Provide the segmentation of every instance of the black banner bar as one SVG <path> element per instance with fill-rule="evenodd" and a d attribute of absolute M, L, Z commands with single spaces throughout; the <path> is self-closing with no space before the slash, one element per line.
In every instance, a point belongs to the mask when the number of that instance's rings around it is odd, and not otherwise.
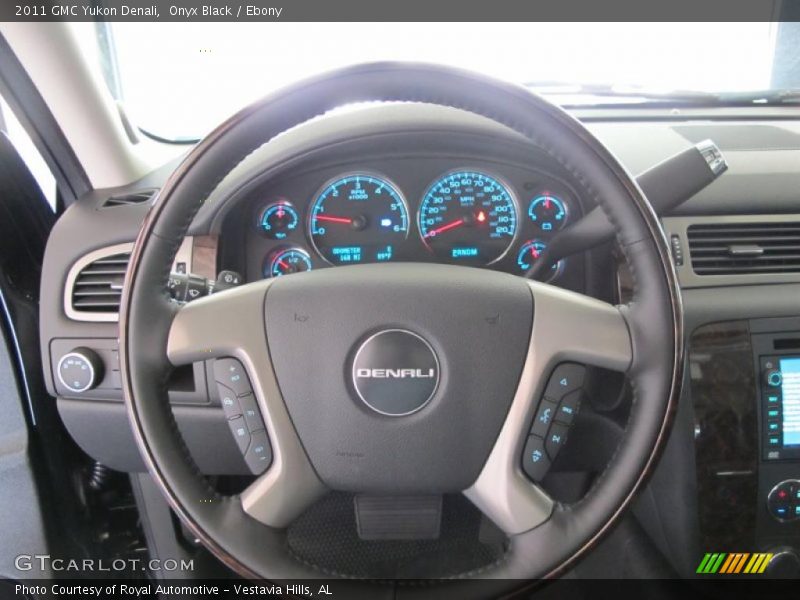
<path fill-rule="evenodd" d="M 764 600 L 796 597 L 797 580 L 755 580 L 746 576 L 725 578 L 717 576 L 690 580 L 597 580 L 567 579 L 544 582 L 507 581 L 499 585 L 496 581 L 476 579 L 449 585 L 447 580 L 349 581 L 326 579 L 275 582 L 228 579 L 163 579 L 159 580 L 95 579 L 30 580 L 24 581 L 0 580 L 0 598 L 24 600 L 85 600 L 89 599 L 184 600 L 230 600 L 280 598 L 290 599 L 357 600 L 388 596 L 394 590 L 402 598 L 404 589 L 417 591 L 416 597 L 424 597 L 420 592 L 428 588 L 438 600 L 462 600 L 466 595 L 472 598 L 533 598 L 537 600 L 561 600 L 565 598 L 629 598 L 741 600 Z"/>
<path fill-rule="evenodd" d="M 780 21 L 800 18 L 800 0 L 396 0 L 209 0 L 202 1 L 163 0 L 3 0 L 0 4 L 0 21 L 115 21 L 148 22 L 328 22 L 345 21 L 368 22 L 470 22 L 537 21 L 541 22 L 681 21 L 707 22 L 728 21 Z"/>

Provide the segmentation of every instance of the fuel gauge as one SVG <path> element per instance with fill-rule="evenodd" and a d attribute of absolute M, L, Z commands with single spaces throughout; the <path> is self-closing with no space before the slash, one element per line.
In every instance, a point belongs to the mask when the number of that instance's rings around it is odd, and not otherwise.
<path fill-rule="evenodd" d="M 313 270 L 310 255 L 304 249 L 297 247 L 290 247 L 279 250 L 268 257 L 265 264 L 264 273 L 264 277 L 276 277 Z"/>
<path fill-rule="evenodd" d="M 531 269 L 535 263 L 541 256 L 547 246 L 546 242 L 536 239 L 525 242 L 521 247 L 517 256 L 517 264 L 520 270 L 524 273 Z M 552 281 L 563 272 L 565 259 L 563 259 L 552 265 L 550 275 L 543 281 L 548 282 Z"/>

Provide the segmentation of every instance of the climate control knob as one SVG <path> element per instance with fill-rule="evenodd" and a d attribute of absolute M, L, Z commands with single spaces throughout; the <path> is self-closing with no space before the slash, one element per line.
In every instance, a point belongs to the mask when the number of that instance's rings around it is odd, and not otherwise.
<path fill-rule="evenodd" d="M 795 550 L 791 548 L 784 547 L 769 551 L 773 555 L 767 567 L 766 572 L 769 577 L 777 579 L 797 579 L 800 574 L 800 558 Z"/>
<path fill-rule="evenodd" d="M 70 392 L 79 393 L 87 391 L 95 387 L 103 380 L 103 362 L 96 352 L 88 348 L 78 347 L 61 357 L 57 366 L 57 376 L 61 384 Z"/>

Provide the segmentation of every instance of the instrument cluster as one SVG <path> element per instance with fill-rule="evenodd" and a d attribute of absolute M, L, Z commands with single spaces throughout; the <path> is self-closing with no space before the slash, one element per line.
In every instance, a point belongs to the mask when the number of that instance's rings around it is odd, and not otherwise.
<path fill-rule="evenodd" d="M 481 167 L 458 167 L 440 172 L 422 183 L 420 176 L 415 185 L 401 185 L 386 172 L 371 169 L 339 171 L 335 176 L 322 179 L 312 188 L 305 177 L 306 189 L 316 190 L 304 197 L 301 192 L 292 193 L 292 186 L 276 190 L 271 188 L 252 194 L 249 236 L 262 239 L 248 245 L 248 261 L 253 262 L 253 252 L 260 252 L 258 276 L 277 277 L 330 266 L 397 261 L 427 261 L 483 267 L 523 274 L 533 266 L 553 236 L 580 214 L 580 208 L 570 188 L 555 178 L 542 176 L 511 179 L 495 170 Z M 568 268 L 566 260 L 552 266 L 549 282 L 559 280 Z M 250 280 L 257 274 L 248 268 Z"/>

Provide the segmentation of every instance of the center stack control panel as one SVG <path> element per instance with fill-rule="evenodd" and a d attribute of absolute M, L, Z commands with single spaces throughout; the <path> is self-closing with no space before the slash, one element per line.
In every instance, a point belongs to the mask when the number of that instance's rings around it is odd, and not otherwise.
<path fill-rule="evenodd" d="M 757 386 L 757 412 L 759 449 L 758 472 L 758 501 L 760 505 L 757 511 L 756 540 L 759 547 L 770 551 L 781 549 L 781 556 L 791 554 L 795 571 L 800 574 L 800 484 L 800 329 L 790 330 L 790 325 L 798 326 L 797 320 L 765 320 L 751 322 L 751 339 Z"/>

